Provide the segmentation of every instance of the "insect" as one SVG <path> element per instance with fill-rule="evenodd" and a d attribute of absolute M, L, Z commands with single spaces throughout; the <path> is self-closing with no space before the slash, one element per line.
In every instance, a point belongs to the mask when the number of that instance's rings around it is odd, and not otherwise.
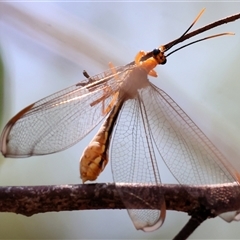
<path fill-rule="evenodd" d="M 105 118 L 105 122 L 89 145 L 84 151 L 80 161 L 80 173 L 83 182 L 95 180 L 104 169 L 110 158 L 111 160 L 112 171 L 115 184 L 123 182 L 129 183 L 162 184 L 155 154 L 156 150 L 171 172 L 180 184 L 208 184 L 232 182 L 238 182 L 238 174 L 223 156 L 172 98 L 148 80 L 148 75 L 157 77 L 154 68 L 158 65 L 163 65 L 171 54 L 180 49 L 196 42 L 231 33 L 224 33 L 200 39 L 185 45 L 166 54 L 172 47 L 190 37 L 200 33 L 200 30 L 188 33 L 191 28 L 199 18 L 204 10 L 202 10 L 193 23 L 181 37 L 148 53 L 139 52 L 134 61 L 124 66 L 116 67 L 110 66 L 109 70 L 91 77 L 85 72 L 86 79 L 68 88 L 53 94 L 37 102 L 30 105 L 21 111 L 8 122 L 1 135 L 0 144 L 2 154 L 6 157 L 19 158 L 54 153 L 65 149 L 77 143 Z M 120 195 L 136 228 L 146 231 L 152 231 L 158 228 L 163 224 L 166 213 L 164 194 L 160 192 L 161 198 L 158 209 L 131 209 L 125 194 L 130 194 L 139 199 L 146 205 L 151 206 L 151 202 L 147 202 L 141 194 L 133 189 L 129 193 L 124 193 L 119 190 Z"/>

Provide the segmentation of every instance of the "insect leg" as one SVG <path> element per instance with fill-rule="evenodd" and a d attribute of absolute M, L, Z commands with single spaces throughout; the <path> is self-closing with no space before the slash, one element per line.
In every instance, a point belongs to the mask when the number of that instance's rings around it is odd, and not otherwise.
<path fill-rule="evenodd" d="M 138 65 L 141 65 L 141 58 L 145 56 L 146 54 L 146 52 L 142 51 L 141 51 L 136 55 L 135 59 L 135 63 Z M 149 75 L 155 77 L 157 77 L 157 74 L 155 70 L 153 69 L 149 71 L 148 74 Z"/>

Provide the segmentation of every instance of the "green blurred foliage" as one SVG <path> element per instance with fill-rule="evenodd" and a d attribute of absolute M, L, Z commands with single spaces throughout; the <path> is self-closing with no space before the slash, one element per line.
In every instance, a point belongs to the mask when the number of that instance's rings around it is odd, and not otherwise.
<path fill-rule="evenodd" d="M 3 113 L 4 107 L 3 103 L 4 101 L 3 102 L 4 96 L 4 66 L 1 54 L 1 50 L 0 53 L 0 125 L 1 127 L 3 117 Z"/>

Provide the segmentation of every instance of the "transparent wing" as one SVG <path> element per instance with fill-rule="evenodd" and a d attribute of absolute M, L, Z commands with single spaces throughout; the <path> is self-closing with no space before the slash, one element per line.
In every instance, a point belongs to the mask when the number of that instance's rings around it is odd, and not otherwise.
<path fill-rule="evenodd" d="M 102 110 L 103 99 L 106 106 L 111 102 L 111 94 L 118 91 L 119 84 L 119 80 L 124 79 L 129 67 L 116 67 L 116 73 L 112 70 L 103 73 L 90 78 L 88 82 L 86 80 L 68 88 L 51 95 L 31 105 L 24 109 L 9 121 L 2 133 L 0 143 L 2 153 L 7 157 L 26 157 L 34 155 L 42 155 L 57 152 L 67 148 L 79 141 L 97 125 L 104 117 Z M 116 74 L 118 74 L 118 81 L 116 81 Z"/>
<path fill-rule="evenodd" d="M 153 144 L 149 130 L 148 117 L 140 100 L 137 98 L 135 99 L 127 100 L 124 104 L 119 115 L 114 131 L 111 142 L 110 152 L 110 156 L 114 181 L 116 185 L 121 182 L 128 183 L 155 184 L 160 184 L 160 178 L 153 147 Z M 130 195 L 135 197 L 147 206 L 151 206 L 151 202 L 148 203 L 147 196 L 142 196 L 141 193 L 133 189 L 129 192 L 124 192 L 117 188 L 123 202 L 128 210 L 128 212 L 136 228 L 146 231 L 153 231 L 161 226 L 165 217 L 165 203 L 163 195 L 159 194 L 162 198 L 159 204 L 159 209 L 163 210 L 137 209 L 139 207 L 134 205 L 135 209 L 130 209 L 132 205 L 127 199 L 128 199 Z"/>
<path fill-rule="evenodd" d="M 149 117 L 148 119 L 152 134 L 158 150 L 162 158 L 176 179 L 182 184 L 191 184 L 195 185 L 202 184 L 218 184 L 237 181 L 237 176 L 235 173 L 234 169 L 217 149 L 203 133 L 174 101 L 163 91 L 152 84 L 141 92 L 141 98 L 143 99 L 147 114 Z"/>

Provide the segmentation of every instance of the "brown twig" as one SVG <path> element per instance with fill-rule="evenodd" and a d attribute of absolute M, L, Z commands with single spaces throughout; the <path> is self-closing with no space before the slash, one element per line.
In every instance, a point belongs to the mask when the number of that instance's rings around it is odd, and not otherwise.
<path fill-rule="evenodd" d="M 197 214 L 192 215 L 188 222 L 187 223 L 182 229 L 173 239 L 174 240 L 184 240 L 188 238 L 200 225 L 203 222 L 210 216 L 210 212 L 208 211 L 199 211 L 195 213 Z"/>
<path fill-rule="evenodd" d="M 206 186 L 192 186 L 170 185 L 160 185 L 162 186 L 135 184 L 124 184 L 116 186 L 113 184 L 80 184 L 78 185 L 63 185 L 41 186 L 6 187 L 0 187 L 0 212 L 11 212 L 21 214 L 26 216 L 30 216 L 37 213 L 79 210 L 94 209 L 123 209 L 125 208 L 118 194 L 118 188 L 125 193 L 127 198 L 132 204 L 132 209 L 136 206 L 147 208 L 143 202 L 128 193 L 132 191 L 132 188 L 137 188 L 137 191 L 141 191 L 142 196 L 148 202 L 151 198 L 152 208 L 159 209 L 160 196 L 158 200 L 159 192 L 164 194 L 166 201 L 167 209 L 185 212 L 189 213 L 190 215 L 203 206 L 206 209 L 211 211 L 212 216 L 216 216 L 221 213 L 240 209 L 240 189 L 238 184 L 226 184 Z"/>

